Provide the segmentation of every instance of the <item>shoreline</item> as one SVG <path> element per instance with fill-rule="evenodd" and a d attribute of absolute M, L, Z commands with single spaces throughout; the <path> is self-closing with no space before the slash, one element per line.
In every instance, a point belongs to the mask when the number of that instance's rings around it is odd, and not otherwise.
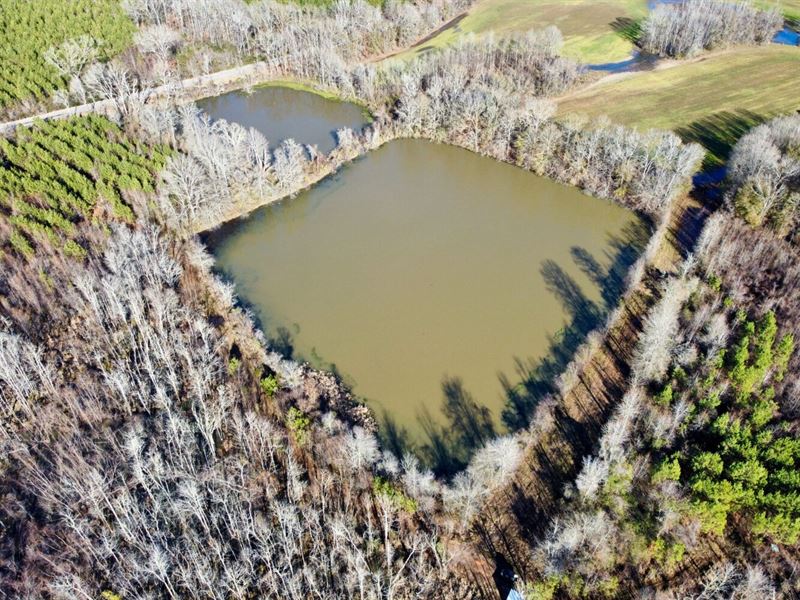
<path fill-rule="evenodd" d="M 289 199 L 302 192 L 310 189 L 337 171 L 341 165 L 325 164 L 318 171 L 309 175 L 298 188 L 282 195 L 265 198 L 260 198 L 254 194 L 246 195 L 232 207 L 217 218 L 210 221 L 206 221 L 193 224 L 186 230 L 189 236 L 208 233 L 236 220 L 248 217 L 253 212 L 263 207 Z"/>
<path fill-rule="evenodd" d="M 274 72 L 265 62 L 257 62 L 182 80 L 143 90 L 127 96 L 108 99 L 68 107 L 0 123 L 0 134 L 12 133 L 19 127 L 27 127 L 39 120 L 57 120 L 90 114 L 99 114 L 112 118 L 119 116 L 121 106 L 132 100 L 138 100 L 147 105 L 164 106 L 176 106 L 235 91 L 261 87 L 285 87 L 314 94 L 332 101 L 353 103 L 373 117 L 369 107 L 358 99 L 343 97 L 331 91 L 318 87 L 312 82 Z"/>

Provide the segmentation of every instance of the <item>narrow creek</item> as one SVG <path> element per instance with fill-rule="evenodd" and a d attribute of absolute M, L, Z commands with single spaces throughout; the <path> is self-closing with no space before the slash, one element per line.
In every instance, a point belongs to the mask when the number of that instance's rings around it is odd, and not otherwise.
<path fill-rule="evenodd" d="M 398 140 L 374 151 L 296 198 L 262 208 L 205 236 L 220 271 L 236 283 L 239 295 L 253 308 L 263 330 L 281 351 L 336 372 L 376 411 L 396 451 L 410 445 L 431 448 L 451 434 L 467 447 L 517 424 L 505 388 L 528 383 L 539 367 L 569 361 L 575 347 L 617 301 L 627 269 L 648 238 L 648 227 L 633 213 L 522 170 L 460 149 L 420 140 Z M 328 132 L 340 124 L 330 122 Z"/>

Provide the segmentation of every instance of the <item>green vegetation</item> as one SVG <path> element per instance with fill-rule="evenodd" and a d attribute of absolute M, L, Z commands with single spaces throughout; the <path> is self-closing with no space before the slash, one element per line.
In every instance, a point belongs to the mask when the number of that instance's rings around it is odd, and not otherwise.
<path fill-rule="evenodd" d="M 291 407 L 288 412 L 286 422 L 288 428 L 294 436 L 295 440 L 298 444 L 303 445 L 308 441 L 308 437 L 311 429 L 311 421 L 308 415 L 296 407 Z"/>
<path fill-rule="evenodd" d="M 783 379 L 794 345 L 793 335 L 778 336 L 778 323 L 772 311 L 757 320 L 737 320 L 737 337 L 729 347 L 701 363 L 695 384 L 689 383 L 677 392 L 685 399 L 693 399 L 688 410 L 693 422 L 679 430 L 682 435 L 670 451 L 657 465 L 652 476 L 652 482 L 678 481 L 687 487 L 691 499 L 683 510 L 698 517 L 705 530 L 722 535 L 732 515 L 756 536 L 768 536 L 781 543 L 794 544 L 800 537 L 800 478 L 796 469 L 800 462 L 800 441 L 791 434 L 789 423 L 780 414 L 773 385 Z M 663 404 L 657 394 L 655 403 Z"/>
<path fill-rule="evenodd" d="M 415 53 L 456 44 L 468 34 L 482 35 L 492 32 L 499 36 L 555 25 L 560 29 L 564 37 L 563 55 L 588 63 L 602 63 L 623 60 L 629 56 L 634 47 L 629 35 L 624 35 L 632 23 L 646 15 L 648 5 L 642 0 L 607 0 L 599 3 L 586 0 L 566 0 L 562 2 L 554 0 L 479 0 L 469 11 L 465 18 L 445 29 L 424 44 L 398 56 L 409 57 Z"/>
<path fill-rule="evenodd" d="M 260 387 L 263 392 L 269 397 L 273 397 L 279 388 L 279 383 L 277 377 L 274 375 L 270 375 L 265 377 L 260 380 Z"/>
<path fill-rule="evenodd" d="M 555 576 L 549 576 L 549 577 L 539 582 L 527 584 L 524 589 L 524 597 L 528 600 L 552 600 L 561 582 L 559 577 Z"/>
<path fill-rule="evenodd" d="M 800 23 L 800 0 L 782 0 L 781 2 L 777 2 L 774 0 L 753 0 L 753 4 L 763 9 L 777 8 L 784 16 L 788 20 L 796 26 Z"/>
<path fill-rule="evenodd" d="M 15 140 L 0 139 L 0 206 L 12 226 L 8 239 L 0 241 L 26 257 L 33 255 L 37 242 L 62 243 L 66 254 L 80 259 L 86 251 L 76 239 L 76 225 L 80 220 L 94 219 L 104 212 L 121 221 L 132 221 L 134 217 L 131 206 L 126 199 L 131 192 L 154 192 L 156 173 L 164 166 L 167 150 L 163 148 L 146 148 L 126 135 L 117 125 L 100 116 L 89 116 L 54 122 L 39 122 L 29 129 L 20 128 Z"/>
<path fill-rule="evenodd" d="M 523 589 L 523 597 L 527 600 L 551 600 L 564 594 L 571 598 L 614 598 L 618 597 L 620 582 L 618 578 L 614 576 L 597 580 L 588 585 L 585 577 L 580 574 L 573 573 L 569 575 L 551 575 L 538 582 L 526 584 Z M 561 593 L 557 597 L 557 591 Z"/>
<path fill-rule="evenodd" d="M 652 478 L 653 483 L 659 483 L 665 481 L 677 481 L 680 479 L 681 469 L 677 454 L 662 460 L 654 471 Z"/>
<path fill-rule="evenodd" d="M 693 507 L 707 529 L 721 534 L 731 513 L 744 513 L 752 519 L 753 533 L 768 535 L 780 542 L 794 544 L 800 536 L 800 480 L 795 469 L 795 461 L 800 462 L 800 441 L 781 432 L 781 421 L 776 416 L 778 408 L 770 380 L 781 381 L 795 342 L 790 334 L 776 340 L 777 323 L 773 313 L 769 312 L 757 322 L 744 321 L 739 338 L 724 355 L 724 373 L 733 390 L 732 397 L 722 404 L 710 426 L 697 441 L 701 451 L 691 458 L 685 479 L 693 494 Z M 715 372 L 722 378 L 723 371 L 715 368 Z"/>
<path fill-rule="evenodd" d="M 61 75 L 45 58 L 45 54 L 49 49 L 82 36 L 90 36 L 95 42 L 97 59 L 106 60 L 124 49 L 131 43 L 134 27 L 117 0 L 0 0 L 0 58 L 2 69 L 0 76 L 0 109 L 20 100 L 31 97 L 40 100 L 50 96 L 52 92 L 65 86 L 66 82 Z"/>
<path fill-rule="evenodd" d="M 686 548 L 684 544 L 680 542 L 670 542 L 659 536 L 651 545 L 650 551 L 654 560 L 660 565 L 671 571 L 683 560 Z"/>
<path fill-rule="evenodd" d="M 387 498 L 399 509 L 409 513 L 414 513 L 417 509 L 417 501 L 406 495 L 396 486 L 392 482 L 385 478 L 377 475 L 373 480 L 372 485 L 373 493 L 377 496 L 383 496 Z"/>
<path fill-rule="evenodd" d="M 800 108 L 800 99 L 796 93 L 800 82 L 800 54 L 794 47 L 772 45 L 758 48 L 739 48 L 708 56 L 700 60 L 678 63 L 667 68 L 608 77 L 604 81 L 567 96 L 559 103 L 559 114 L 581 113 L 591 117 L 606 115 L 615 122 L 644 129 L 659 128 L 676 130 L 685 140 L 701 142 L 718 160 L 724 159 L 737 139 L 751 127 L 776 114 L 792 112 Z"/>
<path fill-rule="evenodd" d="M 629 586 L 623 578 L 616 589 L 613 580 L 622 572 L 635 571 L 640 579 L 663 578 L 671 589 L 692 589 L 697 583 L 682 579 L 688 564 L 701 560 L 710 543 L 735 548 L 750 563 L 772 552 L 770 543 L 793 545 L 800 541 L 800 439 L 789 371 L 796 342 L 790 331 L 796 331 L 791 312 L 776 302 L 780 317 L 770 312 L 748 312 L 736 287 L 742 282 L 732 281 L 718 269 L 706 272 L 706 283 L 692 276 L 689 298 L 676 306 L 680 321 L 669 375 L 651 385 L 629 391 L 605 426 L 598 456 L 586 461 L 576 483 L 577 500 L 548 537 L 540 555 L 543 569 L 566 564 L 555 590 L 555 597 L 624 597 Z M 588 542 L 576 550 L 569 543 L 581 533 L 590 541 L 595 531 L 603 531 L 604 542 Z M 552 581 L 543 580 L 529 598 L 553 598 Z M 723 297 L 735 296 L 740 304 L 721 307 Z M 567 546 L 572 554 L 557 554 Z M 584 589 L 574 586 L 583 577 Z"/>

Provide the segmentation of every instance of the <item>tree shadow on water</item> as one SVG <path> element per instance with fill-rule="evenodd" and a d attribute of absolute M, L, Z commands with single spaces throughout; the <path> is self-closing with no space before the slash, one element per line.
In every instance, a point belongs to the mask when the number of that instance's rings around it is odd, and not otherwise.
<path fill-rule="evenodd" d="M 414 453 L 415 450 L 410 440 L 407 429 L 398 425 L 396 421 L 388 411 L 384 410 L 381 415 L 379 433 L 382 446 L 388 450 L 398 458 L 402 458 L 408 453 Z"/>
<path fill-rule="evenodd" d="M 503 373 L 498 374 L 503 391 L 505 403 L 500 419 L 507 430 L 514 431 L 526 427 L 537 403 L 555 391 L 554 380 L 572 359 L 577 349 L 584 341 L 589 332 L 601 325 L 616 304 L 625 287 L 625 276 L 646 245 L 652 230 L 650 223 L 638 220 L 632 222 L 618 234 L 609 235 L 608 249 L 602 258 L 598 258 L 585 249 L 577 246 L 571 249 L 572 260 L 598 289 L 600 300 L 594 301 L 583 292 L 579 283 L 563 268 L 552 260 L 543 261 L 539 270 L 547 288 L 561 303 L 569 316 L 567 325 L 555 335 L 549 337 L 549 350 L 543 358 L 516 358 L 513 378 Z M 397 456 L 413 453 L 438 476 L 448 478 L 465 468 L 472 454 L 500 432 L 490 410 L 478 402 L 466 388 L 461 378 L 444 376 L 441 386 L 440 418 L 436 418 L 428 408 L 424 408 L 417 417 L 417 435 L 412 435 L 385 412 L 382 419 L 381 434 L 383 444 Z"/>
<path fill-rule="evenodd" d="M 466 467 L 473 452 L 497 435 L 491 412 L 486 406 L 480 405 L 466 389 L 461 378 L 445 376 L 441 384 L 443 399 L 442 412 L 447 424 L 443 426 L 432 418 L 426 409 L 419 417 L 426 440 L 419 448 L 424 460 L 438 476 L 449 477 Z"/>
<path fill-rule="evenodd" d="M 592 254 L 585 249 L 578 246 L 571 248 L 571 256 L 578 267 L 599 289 L 604 308 L 613 307 L 625 289 L 625 279 L 631 266 L 636 260 L 648 242 L 651 234 L 651 229 L 647 222 L 637 220 L 626 225 L 619 236 L 611 236 L 610 251 L 605 252 L 609 267 L 604 268 Z"/>
<path fill-rule="evenodd" d="M 294 358 L 295 348 L 292 332 L 286 327 L 282 326 L 278 326 L 273 334 L 268 337 L 268 347 L 277 352 L 288 359 Z"/>
<path fill-rule="evenodd" d="M 461 447 L 470 448 L 477 448 L 496 435 L 490 409 L 478 404 L 470 393 L 465 389 L 461 378 L 455 377 L 445 377 L 441 384 L 444 397 L 443 413 L 448 420 Z"/>
<path fill-rule="evenodd" d="M 410 452 L 415 454 L 440 477 L 449 478 L 466 466 L 473 452 L 498 434 L 489 408 L 479 404 L 465 387 L 461 378 L 445 376 L 441 384 L 443 401 L 441 408 L 443 419 L 435 419 L 427 407 L 423 408 L 417 416 L 417 422 L 421 431 L 421 439 L 415 444 L 407 430 L 399 426 L 395 420 L 387 413 L 383 413 L 381 435 L 383 444 L 397 456 L 402 456 Z"/>
<path fill-rule="evenodd" d="M 502 421 L 511 432 L 528 426 L 531 415 L 539 402 L 556 391 L 555 380 L 572 359 L 575 353 L 590 332 L 600 326 L 614 308 L 625 288 L 625 280 L 627 273 L 646 245 L 651 234 L 651 223 L 638 220 L 627 225 L 619 235 L 610 234 L 609 247 L 605 256 L 608 267 L 604 267 L 599 260 L 583 247 L 572 247 L 571 253 L 574 263 L 599 288 L 600 300 L 596 302 L 587 297 L 576 280 L 555 261 L 547 260 L 542 263 L 540 272 L 548 289 L 561 303 L 568 315 L 568 324 L 554 335 L 548 336 L 549 350 L 544 357 L 531 359 L 515 358 L 515 376 L 513 380 L 505 374 L 500 374 L 499 379 L 505 395 L 505 406 L 502 412 Z"/>
<path fill-rule="evenodd" d="M 561 373 L 589 332 L 601 325 L 624 291 L 626 274 L 648 242 L 651 232 L 651 224 L 637 219 L 617 234 L 610 235 L 608 249 L 602 258 L 595 257 L 583 247 L 571 248 L 572 260 L 598 289 L 600 300 L 594 301 L 583 292 L 579 283 L 563 268 L 552 260 L 543 261 L 539 270 L 547 288 L 561 303 L 568 315 L 568 324 L 556 334 L 549 337 L 549 350 L 543 358 L 515 358 L 514 381 L 506 374 L 498 374 L 505 402 L 501 417 L 504 427 L 511 431 L 526 427 L 537 403 L 555 391 L 554 380 Z M 417 416 L 418 434 L 413 436 L 387 413 L 383 413 L 381 435 L 383 444 L 397 456 L 413 453 L 439 477 L 449 478 L 466 467 L 473 453 L 499 433 L 490 410 L 477 402 L 460 377 L 445 376 L 442 381 L 441 418 L 436 419 L 427 407 Z M 529 318 L 536 318 L 535 306 Z"/>

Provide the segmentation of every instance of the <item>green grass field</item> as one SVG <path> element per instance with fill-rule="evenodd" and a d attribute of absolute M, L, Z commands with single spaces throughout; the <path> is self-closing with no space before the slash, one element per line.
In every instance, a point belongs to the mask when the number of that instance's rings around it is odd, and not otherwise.
<path fill-rule="evenodd" d="M 780 1 L 772 0 L 754 0 L 754 5 L 764 8 L 776 8 L 786 16 L 790 20 L 800 23 L 800 0 L 784 0 Z"/>
<path fill-rule="evenodd" d="M 500 36 L 511 33 L 543 28 L 553 24 L 561 30 L 565 41 L 563 54 L 586 63 L 599 63 L 623 60 L 629 56 L 633 48 L 632 43 L 617 32 L 617 28 L 628 20 L 638 20 L 647 14 L 646 0 L 608 0 L 597 2 L 589 0 L 478 0 L 465 17 L 430 40 L 398 56 L 405 59 L 418 52 L 453 44 L 469 33 L 481 36 L 492 32 Z"/>
<path fill-rule="evenodd" d="M 718 157 L 724 157 L 730 144 L 749 126 L 777 114 L 800 110 L 800 48 L 772 45 L 758 48 L 740 48 L 713 55 L 701 60 L 655 71 L 634 73 L 622 78 L 612 78 L 570 95 L 559 103 L 559 115 L 581 113 L 593 117 L 606 114 L 612 121 L 640 128 L 659 128 L 675 130 L 686 139 L 701 142 Z"/>

